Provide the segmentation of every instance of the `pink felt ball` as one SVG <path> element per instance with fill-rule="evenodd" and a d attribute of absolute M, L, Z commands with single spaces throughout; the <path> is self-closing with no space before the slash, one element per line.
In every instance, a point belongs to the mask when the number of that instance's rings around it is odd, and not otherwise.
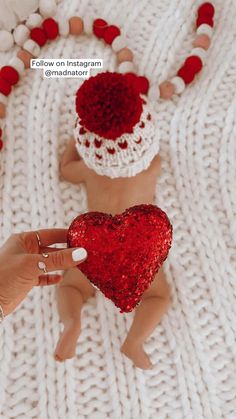
<path fill-rule="evenodd" d="M 164 82 L 160 84 L 159 89 L 160 87 L 160 97 L 163 99 L 170 99 L 173 95 L 175 92 L 175 86 L 169 81 L 164 81 Z"/>
<path fill-rule="evenodd" d="M 211 41 L 208 35 L 204 34 L 200 34 L 202 35 L 196 36 L 198 37 L 194 40 L 193 45 L 196 48 L 202 48 L 206 50 L 209 49 L 211 42 Z"/>

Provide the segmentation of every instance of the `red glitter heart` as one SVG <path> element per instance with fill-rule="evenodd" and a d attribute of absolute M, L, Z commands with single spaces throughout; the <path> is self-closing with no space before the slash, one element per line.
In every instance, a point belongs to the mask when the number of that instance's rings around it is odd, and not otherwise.
<path fill-rule="evenodd" d="M 114 216 L 99 212 L 89 212 L 76 217 L 70 226 L 68 232 L 68 247 L 84 247 L 88 253 L 86 261 L 77 266 L 94 285 L 100 289 L 106 297 L 112 300 L 116 306 L 120 308 L 122 312 L 131 312 L 139 302 L 143 293 L 148 287 L 162 264 L 167 257 L 172 242 L 172 227 L 166 213 L 156 206 L 144 204 L 129 208 L 122 214 Z"/>

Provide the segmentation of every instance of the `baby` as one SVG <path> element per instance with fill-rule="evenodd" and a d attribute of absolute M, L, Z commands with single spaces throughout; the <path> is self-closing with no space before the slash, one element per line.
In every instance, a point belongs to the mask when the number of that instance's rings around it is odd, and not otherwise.
<path fill-rule="evenodd" d="M 89 211 L 98 211 L 115 215 L 134 205 L 154 203 L 156 184 L 160 171 L 160 158 L 158 154 L 159 145 L 153 119 L 153 115 L 146 103 L 137 93 L 125 76 L 114 73 L 103 73 L 86 81 L 77 92 L 76 108 L 79 116 L 76 123 L 75 132 L 75 139 L 70 140 L 60 161 L 60 172 L 63 179 L 74 184 L 84 183 L 87 191 Z M 166 311 L 170 301 L 170 291 L 162 268 L 160 268 L 152 283 L 142 296 L 141 303 L 135 310 L 133 323 L 121 348 L 122 353 L 132 360 L 136 367 L 147 369 L 152 368 L 152 363 L 143 348 L 143 344 L 159 323 L 162 316 Z M 62 361 L 71 358 L 75 355 L 76 344 L 81 330 L 81 311 L 84 303 L 96 293 L 95 287 L 76 267 L 65 272 L 64 277 L 58 288 L 58 305 L 60 318 L 65 328 L 58 342 L 55 352 L 55 360 Z M 92 109 L 95 102 L 105 110 L 103 115 L 100 108 Z M 119 119 L 122 115 L 122 127 L 119 131 Z M 128 127 L 128 121 L 133 119 L 133 127 Z M 99 127 L 98 114 L 103 122 Z M 109 124 L 107 124 L 107 115 L 110 111 Z M 122 103 L 121 107 L 117 110 L 117 103 Z M 136 111 L 141 104 L 140 112 Z M 103 77 L 106 82 L 103 86 Z M 89 97 L 89 108 L 87 101 Z"/>

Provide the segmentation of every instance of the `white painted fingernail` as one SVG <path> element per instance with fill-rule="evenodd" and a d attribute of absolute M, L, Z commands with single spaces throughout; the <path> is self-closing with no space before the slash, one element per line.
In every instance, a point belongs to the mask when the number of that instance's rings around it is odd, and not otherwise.
<path fill-rule="evenodd" d="M 87 253 L 86 249 L 82 248 L 79 248 L 75 249 L 72 253 L 72 257 L 73 261 L 80 261 L 86 258 L 87 257 Z"/>

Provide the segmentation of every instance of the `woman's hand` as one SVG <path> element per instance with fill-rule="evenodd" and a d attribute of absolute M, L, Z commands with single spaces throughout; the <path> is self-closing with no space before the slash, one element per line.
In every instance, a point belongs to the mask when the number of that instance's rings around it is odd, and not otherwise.
<path fill-rule="evenodd" d="M 67 230 L 61 229 L 47 229 L 34 232 L 29 232 L 12 235 L 0 249 L 0 302 L 4 315 L 10 314 L 26 296 L 33 286 L 42 285 L 49 285 L 58 283 L 61 279 L 61 275 L 49 275 L 48 272 L 52 272 L 58 270 L 62 270 L 74 267 L 86 259 L 87 253 L 85 249 L 81 248 L 76 249 L 64 248 L 54 248 L 49 246 L 56 243 L 66 243 L 67 239 Z"/>

